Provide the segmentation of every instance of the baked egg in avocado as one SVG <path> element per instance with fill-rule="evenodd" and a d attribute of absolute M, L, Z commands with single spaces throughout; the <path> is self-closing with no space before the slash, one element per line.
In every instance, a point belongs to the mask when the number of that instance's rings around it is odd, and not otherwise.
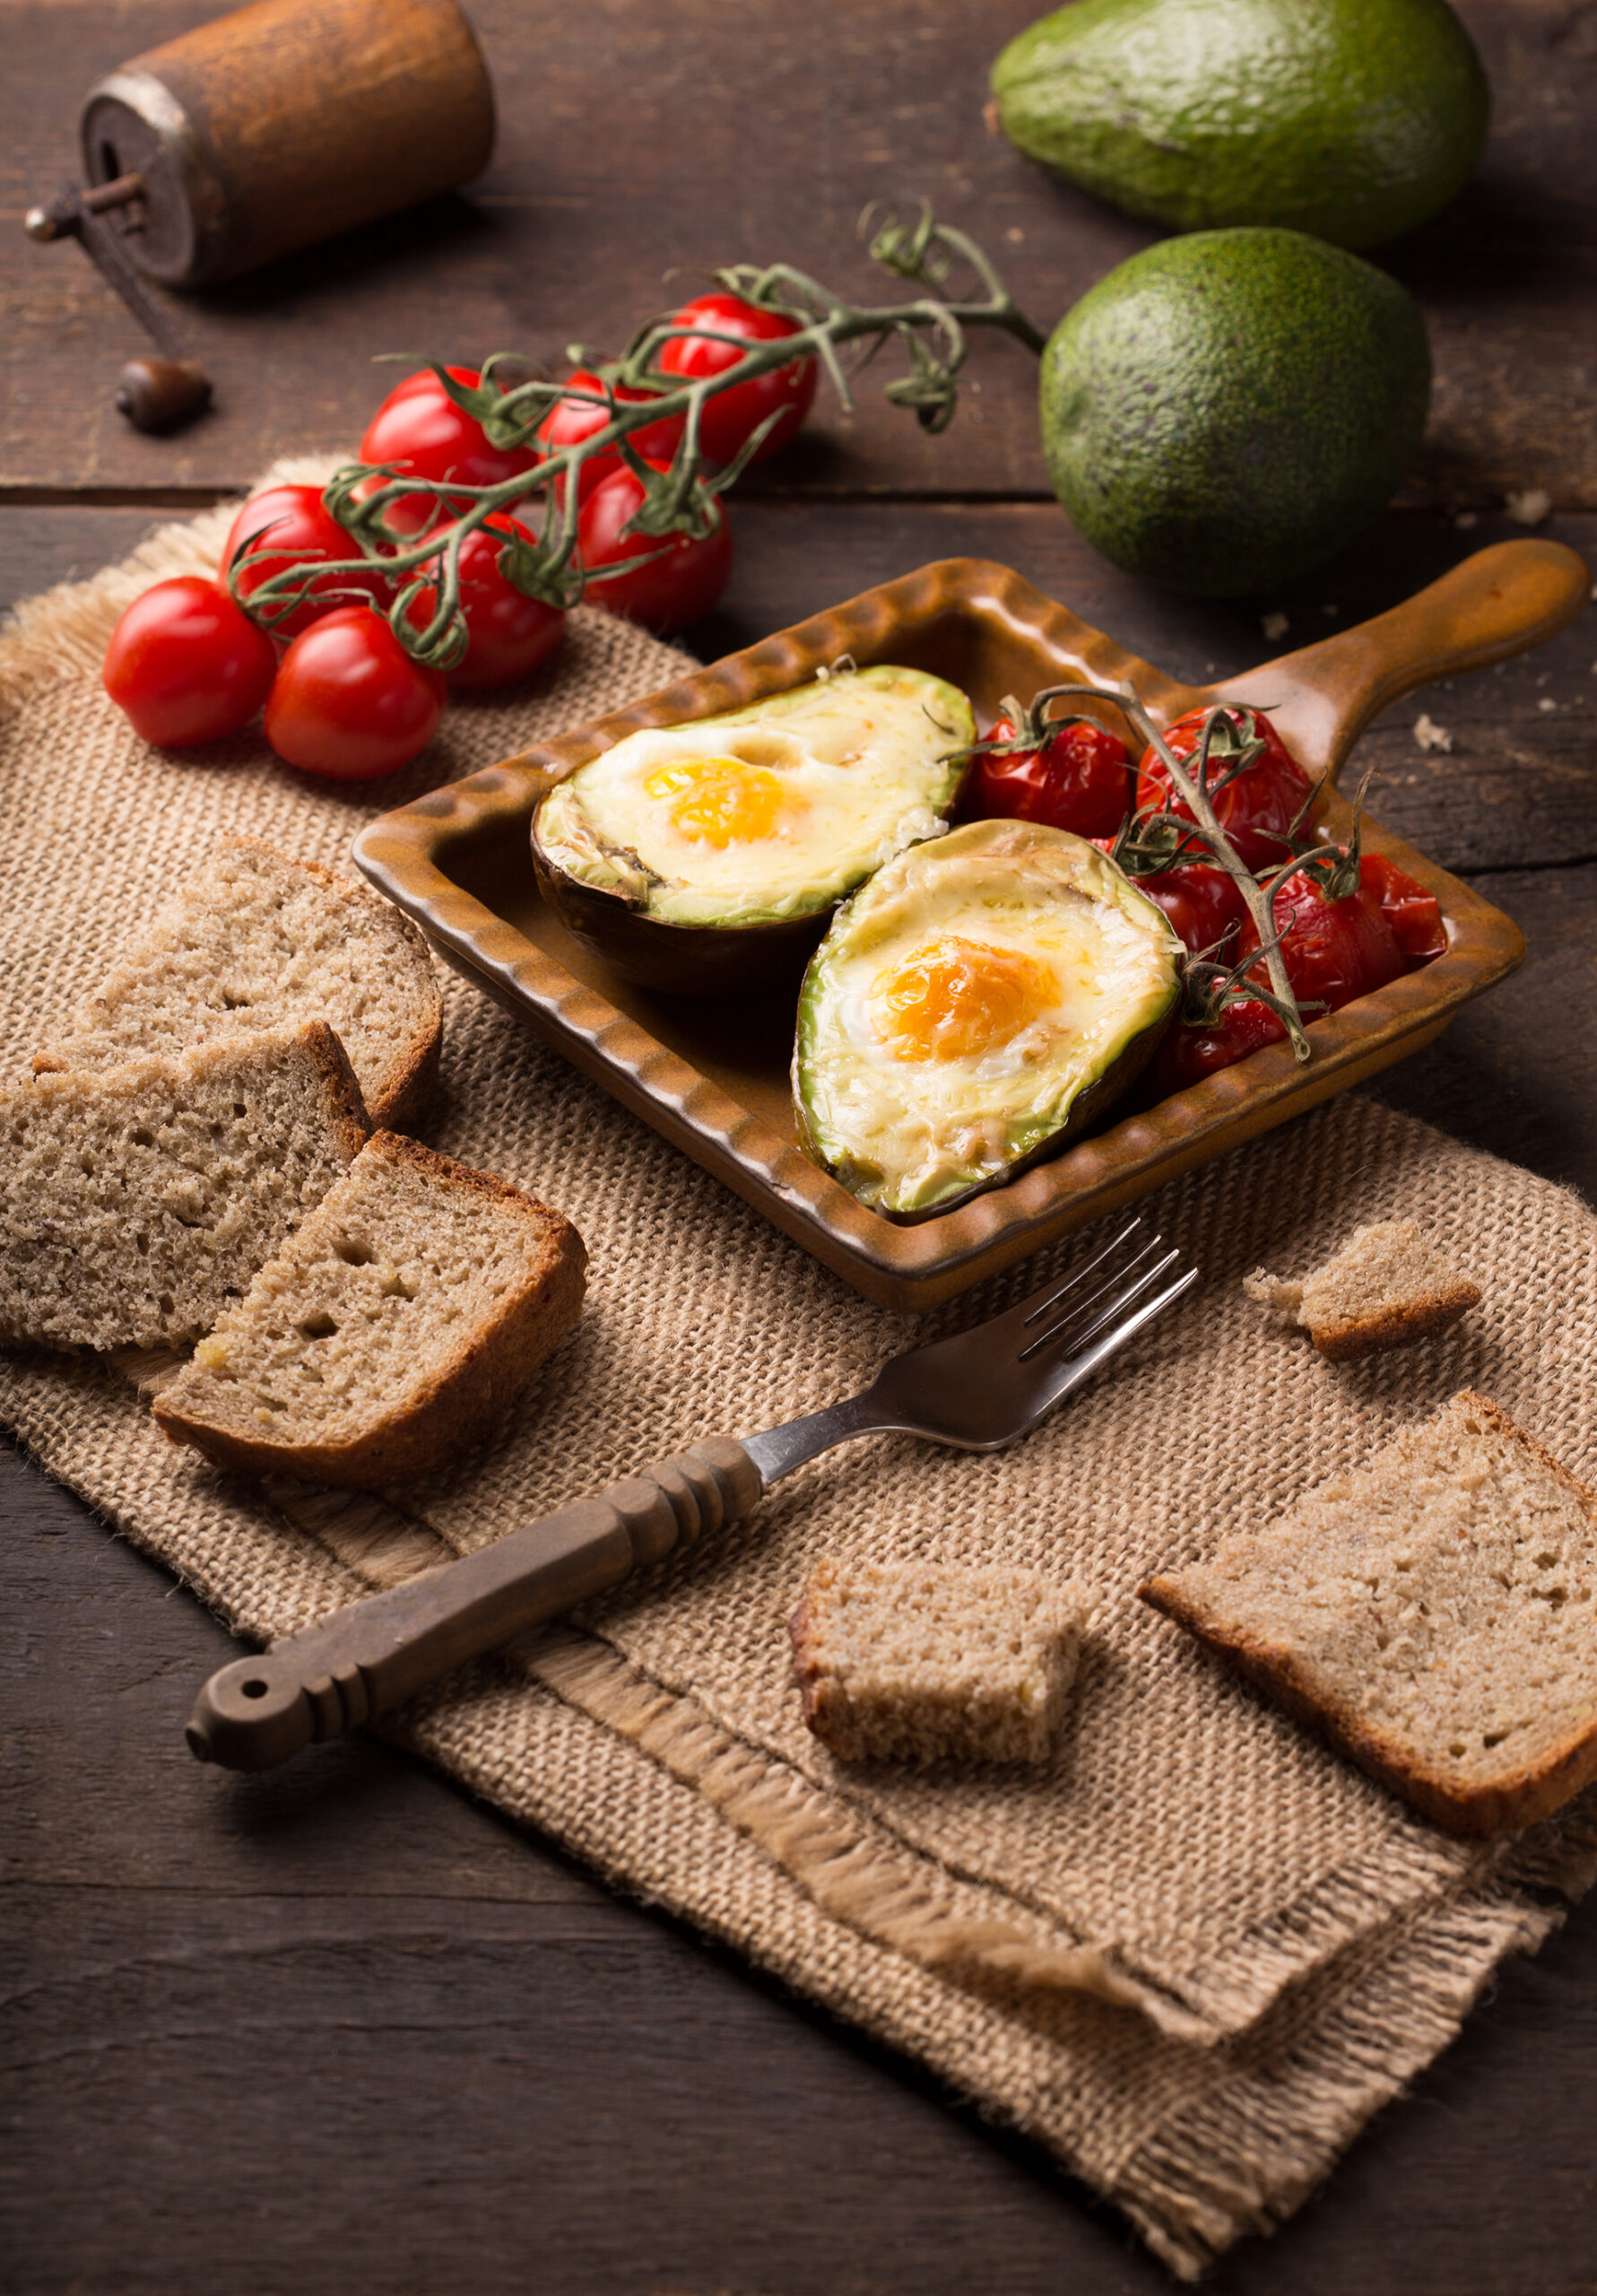
<path fill-rule="evenodd" d="M 800 998 L 794 1080 L 801 1131 L 809 1152 L 863 1202 L 898 1220 L 924 1219 L 1059 1151 L 1125 1090 L 1153 1051 L 1178 1001 L 1180 943 L 1158 909 L 1094 846 L 1071 833 L 1021 820 L 980 821 L 889 862 L 838 913 L 809 965 Z"/>
<path fill-rule="evenodd" d="M 737 991 L 796 974 L 836 903 L 897 853 L 942 832 L 962 768 L 951 761 L 976 738 L 970 704 L 955 686 L 921 671 L 884 665 L 843 672 L 716 718 L 633 733 L 575 771 L 540 803 L 533 825 L 533 856 L 543 892 L 569 930 L 606 961 L 648 987 L 688 992 Z"/>

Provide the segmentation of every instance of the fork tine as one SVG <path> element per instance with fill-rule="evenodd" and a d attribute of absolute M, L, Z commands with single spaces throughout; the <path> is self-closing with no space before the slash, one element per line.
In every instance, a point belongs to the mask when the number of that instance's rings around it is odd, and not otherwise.
<path fill-rule="evenodd" d="M 1199 1280 L 1200 1270 L 1193 1268 L 1186 1272 L 1150 1300 L 1146 1301 L 1122 1323 L 1107 1332 L 1084 1354 L 1072 1360 L 1070 1376 L 1061 1396 L 1080 1385 L 1115 1352 Z"/>
<path fill-rule="evenodd" d="M 1061 1341 L 1068 1332 L 1072 1334 L 1072 1344 L 1079 1349 L 1086 1346 L 1101 1329 L 1179 1260 L 1179 1253 L 1172 1248 L 1128 1283 L 1080 1330 L 1073 1329 L 1080 1310 L 1072 1310 L 1022 1350 L 1018 1360 L 1024 1363 L 1045 1348 Z M 1090 1306 L 1101 1296 L 1101 1291 L 1082 1305 Z M 1121 1271 L 1121 1275 L 1130 1275 L 1130 1268 Z"/>
<path fill-rule="evenodd" d="M 1072 1271 L 1064 1279 L 1053 1278 L 1008 1313 L 1003 1319 L 1025 1329 L 1045 1314 L 1116 1250 L 1142 1225 L 1141 1215 L 1133 1215 L 1125 1227 L 1094 1256 Z"/>
<path fill-rule="evenodd" d="M 1108 1273 L 1094 1289 L 1065 1309 L 1063 1316 L 1050 1326 L 1050 1335 L 1056 1334 L 1073 1319 L 1080 1318 L 1107 1294 L 1117 1284 L 1123 1283 L 1149 1254 L 1158 1249 L 1163 1239 L 1156 1234 L 1120 1265 Z M 1037 1318 L 1027 1318 L 1028 1325 Z"/>

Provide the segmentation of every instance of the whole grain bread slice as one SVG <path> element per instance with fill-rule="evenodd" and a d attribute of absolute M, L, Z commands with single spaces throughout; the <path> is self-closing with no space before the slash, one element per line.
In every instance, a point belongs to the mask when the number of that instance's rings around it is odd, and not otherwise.
<path fill-rule="evenodd" d="M 789 1628 L 806 1724 L 841 1759 L 907 1762 L 1045 1762 L 1052 1753 L 1077 1663 L 1085 1608 L 1079 1589 L 1020 1569 L 842 1564 L 827 1557 L 813 1570 Z"/>
<path fill-rule="evenodd" d="M 366 1135 L 365 1114 L 354 1077 L 334 1032 L 318 1020 L 297 1030 L 235 1038 L 170 1058 L 146 1056 L 98 1074 L 49 1074 L 0 1093 L 0 1343 L 149 1348 L 182 1344 L 203 1334 L 355 1157 Z"/>
<path fill-rule="evenodd" d="M 1230 1659 L 1265 1693 L 1438 1825 L 1461 1835 L 1494 1835 L 1542 1819 L 1597 1777 L 1597 1497 L 1488 1398 L 1464 1390 L 1428 1422 L 1404 1429 L 1358 1470 L 1325 1483 L 1264 1531 L 1227 1537 L 1209 1560 L 1149 1581 L 1141 1597 Z"/>
<path fill-rule="evenodd" d="M 1306 1329 L 1316 1350 L 1328 1359 L 1341 1361 L 1407 1344 L 1443 1330 L 1480 1301 L 1480 1287 L 1452 1266 L 1436 1245 L 1410 1220 L 1376 1222 L 1359 1228 L 1332 1258 L 1300 1279 L 1283 1281 L 1257 1269 L 1243 1286 L 1256 1302 L 1285 1312 Z"/>
<path fill-rule="evenodd" d="M 585 1288 L 586 1249 L 564 1217 L 513 1187 L 392 1133 L 378 1133 L 328 1195 L 152 1405 L 168 1435 L 233 1468 L 343 1488 L 382 1489 L 432 1473 L 479 1439 L 519 1397 L 558 1339 L 578 1318 Z"/>
<path fill-rule="evenodd" d="M 324 1020 L 343 1043 L 374 1125 L 408 1130 L 419 1120 L 436 1082 L 442 1031 L 441 1001 L 424 940 L 411 922 L 369 890 L 312 862 L 292 859 L 255 837 L 230 834 L 218 840 L 203 871 L 179 888 L 150 926 L 132 941 L 99 988 L 77 1005 L 60 1040 L 34 1057 L 34 1073 L 102 1070 L 143 1053 L 174 1054 L 200 1044 Z"/>

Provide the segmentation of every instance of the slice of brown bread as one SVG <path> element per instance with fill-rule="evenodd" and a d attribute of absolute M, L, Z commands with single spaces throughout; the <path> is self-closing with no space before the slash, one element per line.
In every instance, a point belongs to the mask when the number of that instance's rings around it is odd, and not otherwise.
<path fill-rule="evenodd" d="M 296 1031 L 237 1038 L 168 1059 L 146 1056 L 102 1073 L 46 1074 L 0 1096 L 0 1342 L 149 1347 L 183 1344 L 203 1334 L 352 1161 L 366 1136 L 365 1116 L 356 1083 L 334 1034 L 320 1021 Z"/>
<path fill-rule="evenodd" d="M 192 1363 L 154 1399 L 153 1413 L 168 1434 L 230 1467 L 338 1487 L 380 1489 L 433 1472 L 470 1446 L 517 1400 L 558 1339 L 579 1317 L 586 1256 L 578 1234 L 561 1215 L 508 1186 L 391 1133 L 379 1133 L 196 1352 Z"/>
<path fill-rule="evenodd" d="M 1018 1570 L 842 1564 L 826 1558 L 814 1570 L 789 1626 L 805 1720 L 817 1736 L 842 1759 L 924 1764 L 945 1759 L 970 1762 L 1045 1761 L 1052 1752 L 1078 1658 L 1084 1609 L 1078 1588 Z"/>
<path fill-rule="evenodd" d="M 1227 1537 L 1210 1560 L 1150 1581 L 1141 1597 L 1231 1659 L 1268 1695 L 1435 1822 L 1459 1835 L 1493 1835 L 1543 1818 L 1597 1776 L 1597 1498 L 1489 1399 L 1464 1390 L 1427 1422 L 1404 1429 L 1358 1470 L 1324 1483 L 1263 1532 Z"/>
<path fill-rule="evenodd" d="M 1444 1329 L 1480 1301 L 1480 1287 L 1455 1270 L 1414 1222 L 1400 1219 L 1360 1227 L 1330 1260 L 1298 1281 L 1278 1279 L 1259 1269 L 1245 1280 L 1245 1290 L 1260 1304 L 1285 1311 L 1308 1330 L 1315 1350 L 1331 1360 L 1347 1360 L 1406 1344 Z"/>
<path fill-rule="evenodd" d="M 220 839 L 202 872 L 182 886 L 146 929 L 136 935 L 99 988 L 74 1009 L 64 1037 L 33 1059 L 35 1073 L 104 1069 L 143 1053 L 174 1054 L 195 1045 L 322 1019 L 336 1032 L 351 1062 L 373 1125 L 407 1130 L 418 1121 L 436 1082 L 442 1029 L 440 996 L 424 941 L 412 924 L 372 891 L 313 863 L 290 858 L 257 839 L 230 834 Z"/>

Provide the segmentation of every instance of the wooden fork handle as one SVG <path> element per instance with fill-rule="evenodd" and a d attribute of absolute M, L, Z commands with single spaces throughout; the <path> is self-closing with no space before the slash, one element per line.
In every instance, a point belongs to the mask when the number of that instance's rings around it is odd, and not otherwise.
<path fill-rule="evenodd" d="M 1592 575 L 1578 553 L 1549 539 L 1531 537 L 1498 544 L 1476 552 L 1426 587 L 1384 614 L 1220 683 L 1218 696 L 1268 709 L 1290 750 L 1313 771 L 1336 773 L 1363 728 L 1384 709 L 1406 692 L 1441 677 L 1496 664 L 1553 635 L 1580 611 L 1590 595 Z"/>
<path fill-rule="evenodd" d="M 639 1565 L 655 1562 L 746 1514 L 763 1494 L 764 1479 L 740 1442 L 713 1436 L 661 1464 L 517 1530 L 495 1544 L 391 1591 L 349 1605 L 307 1631 L 273 1642 L 264 1654 L 235 1661 L 214 1674 L 201 1692 L 185 1735 L 196 1758 L 241 1770 L 273 1768 L 312 1742 L 329 1739 L 380 1714 L 459 1665 L 612 1587 Z"/>

